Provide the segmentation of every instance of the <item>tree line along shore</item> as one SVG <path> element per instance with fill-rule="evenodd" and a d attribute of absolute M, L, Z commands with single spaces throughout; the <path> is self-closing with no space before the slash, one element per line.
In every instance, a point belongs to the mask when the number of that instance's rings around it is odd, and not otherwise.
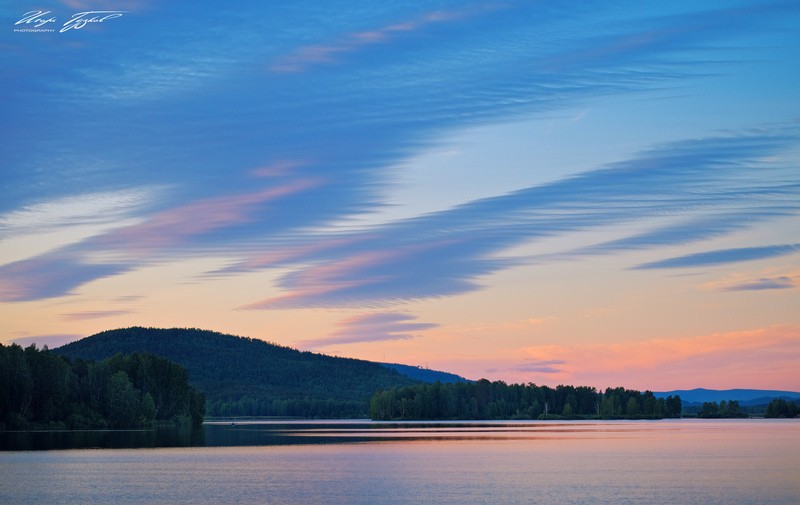
<path fill-rule="evenodd" d="M 45 348 L 39 349 L 32 345 L 24 349 L 18 345 L 4 346 L 0 343 L 0 429 L 12 430 L 27 429 L 123 429 L 152 427 L 160 423 L 183 425 L 198 425 L 203 422 L 205 407 L 205 396 L 189 385 L 186 370 L 173 362 L 148 354 L 117 355 L 98 362 L 64 358 Z"/>
<path fill-rule="evenodd" d="M 375 420 L 541 420 L 564 419 L 656 419 L 684 417 L 727 418 L 756 416 L 775 417 L 797 417 L 799 408 L 796 402 L 776 398 L 756 412 L 750 407 L 741 407 L 737 401 L 707 402 L 701 406 L 686 407 L 678 394 L 660 398 L 653 393 L 617 387 L 599 391 L 593 387 L 564 385 L 554 387 L 486 380 L 445 383 L 415 383 L 407 378 L 387 387 L 374 387 L 372 393 L 362 391 L 363 385 L 347 397 L 348 385 L 369 371 L 355 360 L 345 360 L 338 380 L 326 373 L 335 364 L 326 362 L 324 371 L 310 367 L 303 371 L 322 389 L 326 381 L 336 396 L 325 398 L 318 394 L 302 396 L 288 383 L 280 383 L 281 374 L 270 375 L 269 394 L 252 395 L 246 384 L 237 387 L 233 379 L 220 385 L 214 378 L 197 377 L 199 384 L 216 383 L 218 387 L 209 392 L 190 384 L 190 375 L 182 365 L 149 353 L 117 354 L 97 361 L 63 355 L 51 350 L 0 344 L 0 430 L 51 429 L 114 429 L 147 428 L 162 424 L 177 425 L 200 425 L 206 415 L 227 417 L 358 418 L 369 417 Z M 285 381 L 296 381 L 298 377 L 288 376 Z M 388 372 L 376 366 L 381 375 Z"/>
<path fill-rule="evenodd" d="M 642 392 L 623 388 L 608 388 L 602 393 L 591 387 L 560 385 L 554 388 L 532 384 L 507 384 L 501 381 L 492 382 L 483 379 L 475 382 L 444 384 L 422 384 L 380 392 L 373 396 L 370 405 L 370 418 L 380 420 L 443 419 L 589 419 L 656 419 L 681 417 L 681 399 L 678 395 L 657 399 L 651 391 Z"/>

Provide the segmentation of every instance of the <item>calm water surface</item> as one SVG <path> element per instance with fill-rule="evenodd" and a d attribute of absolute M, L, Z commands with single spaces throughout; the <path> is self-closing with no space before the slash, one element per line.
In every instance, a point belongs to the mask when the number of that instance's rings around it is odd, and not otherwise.
<path fill-rule="evenodd" d="M 0 451 L 0 504 L 77 504 L 100 503 L 129 504 L 479 504 L 800 504 L 800 420 L 739 420 L 725 421 L 683 420 L 631 422 L 385 423 L 352 422 L 208 424 L 202 436 L 187 440 L 192 447 Z"/>

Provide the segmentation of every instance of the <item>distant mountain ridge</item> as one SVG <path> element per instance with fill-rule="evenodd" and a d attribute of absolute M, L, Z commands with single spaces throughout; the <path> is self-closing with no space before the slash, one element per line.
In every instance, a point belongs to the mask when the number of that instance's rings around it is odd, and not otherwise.
<path fill-rule="evenodd" d="M 701 404 L 705 402 L 737 401 L 743 406 L 767 405 L 770 401 L 777 398 L 787 400 L 800 400 L 800 392 L 773 390 L 743 389 L 715 390 L 702 388 L 687 390 L 677 390 L 665 392 L 653 392 L 657 398 L 665 398 L 671 395 L 679 395 L 685 404 Z"/>
<path fill-rule="evenodd" d="M 394 370 L 403 375 L 422 382 L 429 383 L 439 382 L 443 383 L 473 382 L 463 377 L 451 373 L 424 368 L 420 367 L 394 363 L 379 363 L 383 366 Z"/>

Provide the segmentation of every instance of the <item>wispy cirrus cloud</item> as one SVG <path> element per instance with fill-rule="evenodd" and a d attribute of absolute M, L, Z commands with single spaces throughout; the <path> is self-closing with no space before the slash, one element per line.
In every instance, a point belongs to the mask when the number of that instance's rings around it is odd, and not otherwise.
<path fill-rule="evenodd" d="M 348 318 L 337 323 L 340 328 L 327 337 L 305 340 L 298 342 L 299 347 L 307 349 L 316 349 L 333 345 L 372 342 L 379 342 L 397 340 L 406 340 L 414 338 L 416 332 L 434 328 L 439 326 L 435 324 L 414 322 L 415 316 L 399 313 L 372 313 Z"/>
<path fill-rule="evenodd" d="M 786 276 L 779 276 L 781 277 L 767 278 L 760 278 L 747 282 L 728 286 L 724 289 L 728 291 L 754 291 L 780 289 L 791 289 L 798 286 L 798 281 L 794 278 Z"/>
<path fill-rule="evenodd" d="M 800 252 L 800 244 L 786 244 L 780 245 L 728 249 L 698 253 L 646 263 L 633 267 L 637 269 L 661 269 L 703 267 L 773 258 L 793 254 Z"/>
<path fill-rule="evenodd" d="M 104 233 L 98 233 L 77 242 L 34 257 L 0 265 L 0 301 L 20 301 L 56 297 L 71 293 L 77 287 L 93 280 L 130 271 L 140 266 L 179 254 L 187 255 L 200 253 L 192 250 L 204 243 L 203 251 L 213 248 L 213 238 L 209 241 L 208 237 L 220 232 L 225 233 L 235 242 L 237 233 L 255 220 L 264 220 L 258 215 L 278 200 L 294 196 L 316 186 L 313 180 L 302 179 L 284 183 L 280 183 L 258 190 L 231 195 L 201 199 L 140 217 L 134 224 L 119 225 Z M 97 209 L 98 205 L 89 201 L 88 209 Z"/>
<path fill-rule="evenodd" d="M 796 272 L 784 272 L 779 274 L 774 272 L 766 272 L 760 276 L 756 276 L 740 274 L 734 274 L 726 278 L 704 284 L 703 287 L 708 289 L 733 292 L 740 291 L 754 291 L 775 290 L 792 289 L 800 287 L 800 273 Z"/>
<path fill-rule="evenodd" d="M 754 180 L 740 168 L 757 165 L 755 157 L 777 152 L 797 135 L 789 129 L 672 143 L 611 167 L 547 185 L 470 202 L 457 208 L 352 234 L 326 233 L 339 221 L 381 207 L 381 192 L 392 178 L 391 167 L 453 129 L 571 107 L 593 97 L 652 90 L 687 77 L 705 75 L 714 65 L 698 50 L 739 36 L 732 27 L 748 26 L 754 33 L 797 6 L 779 2 L 748 8 L 693 9 L 680 15 L 655 16 L 633 9 L 621 24 L 615 16 L 595 18 L 598 6 L 567 6 L 520 3 L 460 5 L 420 13 L 419 6 L 365 7 L 341 29 L 322 29 L 300 1 L 276 16 L 241 17 L 241 6 L 218 7 L 213 42 L 195 28 L 193 14 L 167 4 L 148 14 L 147 34 L 157 34 L 152 45 L 131 47 L 106 39 L 91 46 L 97 57 L 88 59 L 76 48 L 58 47 L 64 70 L 51 72 L 43 85 L 34 66 L 21 67 L 2 104 L 3 116 L 19 118 L 4 134 L 6 143 L 25 147 L 1 152 L 0 164 L 13 185 L 4 190 L 0 210 L 12 213 L 30 206 L 44 191 L 63 199 L 86 189 L 130 187 L 145 181 L 172 189 L 169 202 L 134 214 L 138 222 L 0 268 L 4 300 L 27 300 L 67 294 L 85 282 L 129 271 L 149 261 L 179 261 L 182 256 L 212 251 L 241 259 L 217 276 L 279 266 L 294 269 L 280 279 L 285 296 L 253 302 L 252 309 L 340 305 L 379 306 L 412 299 L 452 295 L 480 288 L 480 277 L 530 259 L 498 257 L 510 246 L 668 213 L 684 223 L 703 215 L 718 234 L 757 216 L 764 218 L 796 212 L 796 178 L 746 186 L 729 175 Z M 195 85 L 170 85 L 177 95 L 124 93 L 172 82 L 177 62 L 200 60 Z M 355 69 L 316 65 L 295 48 L 329 46 L 358 59 Z M 308 72 L 265 76 L 252 68 L 291 57 Z M 13 46 L 0 63 L 42 49 Z M 305 160 L 277 171 L 252 168 L 275 166 L 277 160 Z M 254 176 L 268 177 L 275 186 L 253 189 Z M 423 43 L 402 34 L 436 32 Z M 366 48 L 387 50 L 378 59 Z M 116 62 L 113 68 L 103 65 L 104 56 Z M 142 61 L 154 64 L 141 76 Z M 737 220 L 727 213 L 732 209 L 741 211 Z M 769 191 L 773 206 L 762 203 Z"/>
<path fill-rule="evenodd" d="M 753 25 L 781 15 L 788 7 L 781 3 L 761 5 L 756 13 L 738 8 L 692 11 L 678 17 L 634 16 L 621 29 L 616 21 L 604 26 L 595 22 L 598 6 L 562 6 L 508 2 L 486 17 L 481 4 L 469 8 L 459 4 L 421 14 L 419 6 L 396 7 L 396 14 L 384 15 L 385 5 L 365 7 L 364 19 L 375 17 L 379 32 L 395 26 L 385 18 L 418 20 L 410 25 L 453 28 L 422 44 L 408 37 L 391 37 L 383 44 L 388 54 L 359 60 L 356 71 L 327 72 L 321 87 L 319 75 L 263 76 L 251 71 L 258 61 L 279 59 L 289 47 L 320 44 L 334 36 L 321 29 L 313 18 L 326 18 L 325 11 L 310 17 L 308 9 L 320 9 L 315 3 L 287 5 L 278 17 L 263 5 L 244 20 L 240 12 L 253 12 L 253 6 L 215 6 L 213 27 L 197 22 L 203 8 L 191 13 L 177 5 L 162 5 L 137 27 L 146 26 L 153 45 L 91 44 L 92 59 L 79 52 L 58 48 L 64 66 L 73 70 L 48 74 L 47 86 L 60 92 L 41 95 L 25 84 L 39 76 L 34 66 L 21 68 L 12 97 L 0 105 L 8 115 L 19 119 L 8 133 L 8 144 L 30 146 L 25 152 L 4 152 L 2 163 L 9 176 L 20 182 L 0 206 L 28 203 L 44 189 L 73 195 L 84 187 L 110 187 L 148 179 L 201 192 L 214 188 L 230 192 L 239 174 L 276 158 L 309 157 L 319 161 L 316 174 L 336 172 L 342 184 L 328 186 L 330 205 L 321 206 L 318 220 L 338 219 L 355 210 L 341 203 L 357 199 L 364 209 L 375 204 L 374 184 L 385 181 L 384 170 L 450 129 L 566 108 L 592 97 L 647 90 L 705 71 L 714 64 L 705 60 L 702 71 L 684 52 L 735 36 L 730 26 Z M 57 172 L 62 175 L 57 186 L 40 168 L 54 159 L 64 160 Z M 604 35 L 578 36 L 587 20 Z M 25 112 L 33 107 L 54 120 L 44 124 Z M 148 88 L 174 90 L 174 94 L 144 93 Z M 100 152 L 87 152 L 79 146 L 104 145 Z M 62 128 L 68 121 L 79 121 L 83 128 Z M 124 125 L 106 119 L 125 115 Z M 552 69 L 560 61 L 567 67 L 562 73 Z M 360 31 L 349 25 L 345 39 Z M 595 50 L 591 57 L 575 58 L 589 49 Z M 33 55 L 10 52 L 8 59 Z M 188 60 L 200 69 L 185 70 Z M 187 84 L 183 75 L 193 76 L 193 85 Z M 69 115 L 53 115 L 60 110 L 71 110 Z M 465 15 L 442 14 L 454 10 Z M 664 25 L 681 27 L 665 31 Z M 196 29 L 200 23 L 210 32 Z"/>
<path fill-rule="evenodd" d="M 266 187 L 260 190 L 196 200 L 155 213 L 140 223 L 130 226 L 121 228 L 97 238 L 97 242 L 114 248 L 130 250 L 137 249 L 148 249 L 163 250 L 195 240 L 199 237 L 221 230 L 235 229 L 254 222 L 263 223 L 265 217 L 258 215 L 277 200 L 299 194 L 319 185 L 317 181 L 310 179 L 301 179 Z"/>
<path fill-rule="evenodd" d="M 368 229 L 360 233 L 315 236 L 318 245 L 328 243 L 329 248 L 318 247 L 292 260 L 311 264 L 281 277 L 280 284 L 288 293 L 247 306 L 258 309 L 318 306 L 351 306 L 402 301 L 463 293 L 479 288 L 479 277 L 532 259 L 500 257 L 500 253 L 513 246 L 585 231 L 600 230 L 617 224 L 635 222 L 645 226 L 652 220 L 658 228 L 664 216 L 691 224 L 701 220 L 715 223 L 683 240 L 696 243 L 753 224 L 748 218 L 763 219 L 765 215 L 796 215 L 800 210 L 800 176 L 760 160 L 798 144 L 797 131 L 792 125 L 776 130 L 691 140 L 660 146 L 626 161 L 559 181 L 473 202 L 448 210 Z M 742 261 L 794 252 L 796 245 L 760 247 L 696 255 L 683 260 L 682 264 Z M 639 247 L 654 247 L 669 244 L 662 238 L 639 242 Z M 624 252 L 624 239 L 613 246 L 603 245 L 605 252 Z M 558 260 L 558 254 L 547 258 L 532 258 L 538 262 Z M 781 177 L 763 179 L 770 170 L 776 171 Z"/>
<path fill-rule="evenodd" d="M 542 360 L 532 359 L 526 359 L 524 362 L 509 369 L 509 370 L 517 372 L 543 374 L 555 374 L 564 372 L 562 365 L 566 365 L 568 362 L 562 359 Z"/>
<path fill-rule="evenodd" d="M 135 189 L 101 192 L 91 192 L 39 202 L 0 215 L 0 265 L 18 261 L 45 253 L 124 226 L 130 226 L 142 212 L 146 212 L 162 191 L 147 186 Z"/>
<path fill-rule="evenodd" d="M 97 279 L 121 274 L 133 268 L 131 264 L 97 262 L 93 262 L 78 254 L 58 250 L 33 258 L 0 266 L 0 301 L 29 301 L 61 296 L 71 293 L 77 287 Z"/>
<path fill-rule="evenodd" d="M 446 10 L 435 10 L 419 15 L 407 20 L 391 23 L 374 29 L 355 32 L 340 36 L 338 41 L 324 44 L 305 45 L 284 56 L 279 57 L 269 66 L 273 72 L 301 72 L 315 65 L 328 64 L 339 61 L 347 55 L 376 45 L 389 43 L 393 38 L 406 34 L 419 31 L 436 24 L 451 23 L 467 18 L 486 13 L 504 7 L 499 3 L 484 3 L 459 7 Z"/>
<path fill-rule="evenodd" d="M 133 313 L 129 310 L 97 310 L 95 311 L 84 311 L 61 314 L 61 318 L 68 321 L 78 321 L 119 316 Z"/>
<path fill-rule="evenodd" d="M 459 294 L 480 288 L 479 278 L 531 259 L 499 257 L 504 250 L 523 243 L 635 221 L 659 220 L 667 215 L 692 225 L 701 219 L 713 224 L 683 239 L 698 242 L 751 224 L 750 219 L 765 219 L 764 215 L 792 215 L 800 211 L 798 176 L 760 161 L 798 143 L 794 126 L 662 145 L 631 159 L 567 179 L 465 204 L 452 209 L 371 228 L 362 232 L 333 234 L 314 233 L 264 244 L 271 252 L 242 260 L 217 274 L 236 274 L 260 268 L 308 264 L 281 277 L 280 284 L 287 294 L 252 303 L 246 308 L 257 309 L 332 306 L 386 306 L 401 301 Z M 249 235 L 251 226 L 265 226 L 264 210 L 301 194 L 307 196 L 325 185 L 321 180 L 301 176 L 263 189 L 235 195 L 203 199 L 156 213 L 136 224 L 122 227 L 46 255 L 0 267 L 0 276 L 4 281 L 3 300 L 27 300 L 61 295 L 90 280 L 127 271 L 146 261 L 159 260 L 208 242 L 209 237 L 226 236 L 229 249 Z M 796 252 L 796 244 L 701 253 L 638 268 L 716 264 L 769 257 Z M 659 228 L 646 241 L 634 236 L 641 248 L 669 243 L 652 237 L 664 231 Z M 625 239 L 601 246 L 604 252 L 625 250 Z M 269 230 L 291 229 L 285 220 L 273 220 Z M 770 169 L 781 173 L 781 177 L 761 180 Z M 97 263 L 88 253 L 117 259 Z"/>
<path fill-rule="evenodd" d="M 154 189 L 145 187 L 137 189 L 99 192 L 91 192 L 39 202 L 0 215 L 0 240 L 23 233 L 37 234 L 76 225 L 100 225 L 115 222 L 126 218 L 156 197 Z"/>

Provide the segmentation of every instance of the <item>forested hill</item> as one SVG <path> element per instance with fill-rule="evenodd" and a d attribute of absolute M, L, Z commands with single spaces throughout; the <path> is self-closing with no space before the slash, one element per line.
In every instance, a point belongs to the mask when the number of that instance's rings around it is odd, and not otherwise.
<path fill-rule="evenodd" d="M 335 357 L 301 351 L 268 343 L 260 340 L 195 329 L 161 329 L 134 327 L 106 331 L 57 348 L 53 352 L 72 358 L 79 357 L 86 360 L 101 360 L 119 353 L 126 354 L 136 352 L 154 354 L 179 364 L 188 371 L 190 383 L 206 395 L 206 416 L 230 415 L 326 417 L 353 417 L 367 415 L 370 397 L 378 390 L 414 384 L 418 382 L 380 364 L 361 360 Z"/>

